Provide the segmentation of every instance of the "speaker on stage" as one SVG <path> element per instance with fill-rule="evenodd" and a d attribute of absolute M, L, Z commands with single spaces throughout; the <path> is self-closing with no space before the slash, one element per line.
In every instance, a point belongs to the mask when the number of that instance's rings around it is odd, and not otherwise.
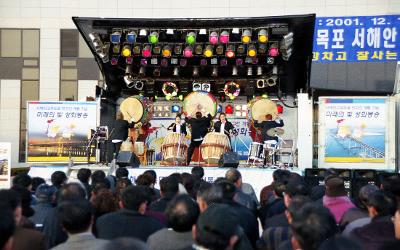
<path fill-rule="evenodd" d="M 218 163 L 218 166 L 224 168 L 237 168 L 239 165 L 239 157 L 237 153 L 236 152 L 228 151 L 229 152 L 225 152 L 223 155 L 222 154 Z"/>
<path fill-rule="evenodd" d="M 140 161 L 138 157 L 132 152 L 128 151 L 120 151 L 118 154 L 116 161 L 117 165 L 118 165 L 121 167 L 128 167 L 138 168 L 140 165 Z"/>
<path fill-rule="evenodd" d="M 370 170 L 356 169 L 358 170 L 353 170 L 352 187 L 352 197 L 358 202 L 360 202 L 358 198 L 359 192 L 360 189 L 364 186 L 368 184 L 378 185 L 377 184 L 377 174 L 376 170 Z"/>

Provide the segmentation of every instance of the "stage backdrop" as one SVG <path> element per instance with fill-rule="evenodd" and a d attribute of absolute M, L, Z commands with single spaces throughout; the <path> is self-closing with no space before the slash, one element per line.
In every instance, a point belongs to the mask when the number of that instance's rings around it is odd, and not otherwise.
<path fill-rule="evenodd" d="M 385 97 L 320 97 L 319 101 L 320 105 L 320 118 L 319 122 L 320 126 L 319 133 L 320 145 L 323 150 L 318 154 L 322 164 L 337 163 L 361 163 L 376 164 L 378 168 L 382 165 L 390 165 L 388 156 L 389 150 L 388 135 L 391 124 L 390 119 L 390 99 Z"/>
<path fill-rule="evenodd" d="M 28 110 L 27 114 L 28 118 L 27 131 L 27 162 L 68 162 L 70 156 L 74 162 L 83 162 L 87 161 L 87 153 L 86 149 L 88 142 L 88 135 L 91 129 L 96 129 L 96 119 L 97 109 L 96 102 L 75 102 L 70 101 L 66 102 L 28 102 Z M 90 160 L 95 160 L 95 151 L 92 145 L 90 149 Z"/>
<path fill-rule="evenodd" d="M 11 177 L 11 143 L 6 143 L 0 142 L 0 189 L 10 188 L 11 180 L 10 175 Z"/>

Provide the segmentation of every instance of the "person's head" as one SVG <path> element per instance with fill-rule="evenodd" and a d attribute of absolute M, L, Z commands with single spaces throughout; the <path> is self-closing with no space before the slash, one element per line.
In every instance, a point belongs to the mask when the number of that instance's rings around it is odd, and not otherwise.
<path fill-rule="evenodd" d="M 57 212 L 60 223 L 63 229 L 69 234 L 76 234 L 91 231 L 91 227 L 93 220 L 93 214 L 91 205 L 88 200 L 82 199 L 78 199 L 80 200 L 67 201 L 60 203 L 57 208 Z"/>
<path fill-rule="evenodd" d="M 61 187 L 61 188 L 58 193 L 58 203 L 64 202 L 67 201 L 72 201 L 84 199 L 86 198 L 86 192 L 84 188 L 81 184 L 77 183 L 68 183 Z"/>
<path fill-rule="evenodd" d="M 335 235 L 338 230 L 335 219 L 328 209 L 322 206 L 311 203 L 304 205 L 293 217 L 292 222 L 290 226 L 293 234 L 292 239 L 292 243 L 293 249 L 313 250 L 317 250 L 320 245 L 327 239 Z"/>
<path fill-rule="evenodd" d="M 298 174 L 293 174 L 289 179 L 286 185 L 284 193 L 284 201 L 286 208 L 288 208 L 290 204 L 293 197 L 298 195 L 307 196 L 309 195 L 309 189 L 306 183 L 302 177 L 300 176 L 295 176 Z"/>
<path fill-rule="evenodd" d="M 129 172 L 127 168 L 123 167 L 119 167 L 116 171 L 116 178 L 119 179 L 124 178 L 128 178 L 129 174 Z"/>
<path fill-rule="evenodd" d="M 318 249 L 319 250 L 362 250 L 362 248 L 357 242 L 345 237 L 341 236 L 336 236 L 326 240 L 322 243 Z"/>
<path fill-rule="evenodd" d="M 288 179 L 290 177 L 291 173 L 291 172 L 287 170 L 278 169 L 274 171 L 272 175 L 273 179 L 273 181 L 281 180 L 284 179 Z"/>
<path fill-rule="evenodd" d="M 182 179 L 182 183 L 186 190 L 189 195 L 193 198 L 196 196 L 194 188 L 195 188 L 195 179 L 191 174 L 187 173 L 182 173 L 181 175 Z"/>
<path fill-rule="evenodd" d="M 172 199 L 168 205 L 165 212 L 168 225 L 176 232 L 186 232 L 191 231 L 192 227 L 196 222 L 200 213 L 199 207 L 195 201 L 189 196 L 185 194 L 181 194 Z"/>
<path fill-rule="evenodd" d="M 15 231 L 16 225 L 14 217 L 13 212 L 10 207 L 1 207 L 0 210 L 0 249 L 5 250 L 10 250 L 12 249 L 12 245 L 13 235 Z"/>
<path fill-rule="evenodd" d="M 191 170 L 191 174 L 197 179 L 202 179 L 204 176 L 204 171 L 203 167 L 197 166 L 193 167 Z"/>
<path fill-rule="evenodd" d="M 394 216 L 393 217 L 393 221 L 395 229 L 395 235 L 398 240 L 400 240 L 400 204 L 398 204 L 398 207 L 396 211 Z"/>
<path fill-rule="evenodd" d="M 325 181 L 325 185 L 326 189 L 325 191 L 325 195 L 329 197 L 333 197 L 346 196 L 347 193 L 346 192 L 345 188 L 344 181 L 342 178 L 333 176 L 334 177 L 327 178 Z"/>
<path fill-rule="evenodd" d="M 20 198 L 22 211 L 22 215 L 26 217 L 30 217 L 34 215 L 35 212 L 34 211 L 31 206 L 32 199 L 32 195 L 30 191 L 25 187 L 17 185 L 16 186 L 12 186 L 14 187 L 10 188 L 18 193 Z"/>
<path fill-rule="evenodd" d="M 273 118 L 271 114 L 267 114 L 265 117 L 267 121 L 273 120 L 271 119 Z"/>
<path fill-rule="evenodd" d="M 22 213 L 21 200 L 19 193 L 14 190 L 10 189 L 1 189 L 0 192 L 0 208 L 9 209 L 13 212 L 13 218 L 15 219 L 15 223 L 17 226 L 20 222 L 22 217 Z"/>
<path fill-rule="evenodd" d="M 181 117 L 179 113 L 175 118 L 175 121 L 178 125 L 181 121 Z"/>
<path fill-rule="evenodd" d="M 62 185 L 64 185 L 66 183 L 67 179 L 67 177 L 65 173 L 61 171 L 55 171 L 51 176 L 51 183 L 58 189 L 60 189 Z"/>
<path fill-rule="evenodd" d="M 172 197 L 176 195 L 174 194 L 177 194 L 179 190 L 179 184 L 177 179 L 171 176 L 167 176 L 169 177 L 164 177 L 160 182 L 160 188 L 161 196 L 166 197 Z"/>
<path fill-rule="evenodd" d="M 378 190 L 376 191 L 371 193 L 368 197 L 367 203 L 366 204 L 368 212 L 370 217 L 381 216 L 393 216 L 396 210 L 396 202 L 394 196 L 391 194 L 382 190 Z"/>
<path fill-rule="evenodd" d="M 225 179 L 222 179 L 215 181 L 215 185 L 219 187 L 221 190 L 223 195 L 223 199 L 228 201 L 232 201 L 236 191 L 236 187 L 233 183 L 228 181 Z"/>
<path fill-rule="evenodd" d="M 144 242 L 134 238 L 130 237 L 124 237 L 120 238 L 117 238 L 111 241 L 104 245 L 105 246 L 99 249 L 103 250 L 149 250 L 148 246 Z"/>
<path fill-rule="evenodd" d="M 198 119 L 200 119 L 202 117 L 202 113 L 198 111 L 198 112 L 195 113 L 195 117 Z"/>
<path fill-rule="evenodd" d="M 104 172 L 105 171 L 99 170 L 97 170 L 93 172 L 91 176 L 92 185 L 97 182 L 102 181 L 106 178 L 106 176 Z"/>
<path fill-rule="evenodd" d="M 91 170 L 86 168 L 82 168 L 78 170 L 77 177 L 79 181 L 85 184 L 87 184 L 89 181 L 91 174 Z"/>
<path fill-rule="evenodd" d="M 193 237 L 196 243 L 201 246 L 208 249 L 212 250 L 216 250 L 233 249 L 239 239 L 239 222 L 237 216 L 233 213 L 231 208 L 227 205 L 223 204 L 213 204 L 200 215 L 198 220 L 196 224 L 193 228 Z"/>
<path fill-rule="evenodd" d="M 153 170 L 147 170 L 142 174 L 151 175 L 152 176 L 154 180 L 154 185 L 156 183 L 157 179 L 157 175 L 155 171 Z"/>
<path fill-rule="evenodd" d="M 118 113 L 117 111 L 116 118 L 118 120 L 123 120 L 124 118 L 123 114 L 121 114 L 123 113 L 119 111 Z"/>
<path fill-rule="evenodd" d="M 231 168 L 226 172 L 225 177 L 226 179 L 234 184 L 235 184 L 236 187 L 240 189 L 242 185 L 242 178 L 241 174 L 238 170 L 234 168 Z"/>
<path fill-rule="evenodd" d="M 207 182 L 202 182 L 199 187 L 197 191 L 197 195 L 196 199 L 200 209 L 200 212 L 204 212 L 212 203 L 218 203 L 222 202 L 223 198 L 223 193 L 221 188 L 220 187 Z"/>
<path fill-rule="evenodd" d="M 301 195 L 291 196 L 290 202 L 286 209 L 285 214 L 290 225 L 292 222 L 293 218 L 300 209 L 306 204 L 311 202 L 311 200 L 309 197 Z"/>
<path fill-rule="evenodd" d="M 154 180 L 153 179 L 151 175 L 148 175 L 142 174 L 140 175 L 139 175 L 135 181 L 136 185 L 151 187 L 151 184 L 152 186 Z"/>
<path fill-rule="evenodd" d="M 400 203 L 400 175 L 393 175 L 386 178 L 382 181 L 381 188 L 386 191 L 392 193 L 396 198 L 398 203 L 399 201 Z"/>
<path fill-rule="evenodd" d="M 136 211 L 143 214 L 146 210 L 147 204 L 147 194 L 146 187 L 140 186 L 129 186 L 123 191 L 120 203 L 120 207 L 126 209 Z"/>
<path fill-rule="evenodd" d="M 33 177 L 32 180 L 32 186 L 31 191 L 34 192 L 35 192 L 38 186 L 40 186 L 40 185 L 45 183 L 45 180 L 43 178 L 39 177 Z"/>
<path fill-rule="evenodd" d="M 220 113 L 219 118 L 219 119 L 221 122 L 225 122 L 227 119 L 226 118 L 226 114 L 224 113 Z"/>
<path fill-rule="evenodd" d="M 100 217 L 102 215 L 112 212 L 116 211 L 118 208 L 115 198 L 111 190 L 107 189 L 102 189 L 91 201 L 94 210 L 94 214 L 96 217 Z"/>
<path fill-rule="evenodd" d="M 368 184 L 360 188 L 358 196 L 359 203 L 358 206 L 363 209 L 367 209 L 366 207 L 367 201 L 368 203 L 368 198 L 370 194 L 380 189 L 375 185 L 371 184 Z"/>
<path fill-rule="evenodd" d="M 55 199 L 56 190 L 55 187 L 46 184 L 42 184 L 36 188 L 36 190 L 35 195 L 38 200 L 39 203 L 53 203 Z"/>
<path fill-rule="evenodd" d="M 13 186 L 21 186 L 27 188 L 29 190 L 31 190 L 32 186 L 32 179 L 28 174 L 24 173 L 20 173 L 13 178 L 12 182 Z"/>

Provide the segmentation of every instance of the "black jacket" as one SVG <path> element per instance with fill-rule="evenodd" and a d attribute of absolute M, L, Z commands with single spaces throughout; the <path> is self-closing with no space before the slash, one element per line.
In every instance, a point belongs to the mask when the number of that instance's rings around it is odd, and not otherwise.
<path fill-rule="evenodd" d="M 96 222 L 97 237 L 103 239 L 113 239 L 121 237 L 134 237 L 146 242 L 148 237 L 155 232 L 165 227 L 163 224 L 154 218 L 143 215 L 138 212 L 126 209 L 122 209 L 122 210 L 104 215 L 98 218 Z"/>
<path fill-rule="evenodd" d="M 267 133 L 268 130 L 274 128 L 279 127 L 283 127 L 284 125 L 283 119 L 282 121 L 281 119 L 279 124 L 275 121 L 264 121 L 260 123 L 259 124 L 257 120 L 254 121 L 254 126 L 257 127 L 261 128 L 262 140 L 263 141 L 270 140 L 274 140 L 278 141 L 278 138 L 275 136 L 268 136 Z"/>
<path fill-rule="evenodd" d="M 128 137 L 128 130 L 134 126 L 134 123 L 128 123 L 128 121 L 124 120 L 117 120 L 114 122 L 114 126 L 110 136 L 110 140 L 121 140 L 125 141 Z"/>
<path fill-rule="evenodd" d="M 234 128 L 233 124 L 231 122 L 227 121 L 226 121 L 224 129 L 225 130 L 224 133 L 229 137 L 230 137 L 230 133 Z M 221 125 L 221 121 L 217 121 L 216 123 L 215 121 L 214 128 L 215 132 L 220 132 Z"/>
<path fill-rule="evenodd" d="M 185 120 L 190 126 L 191 124 L 191 140 L 203 138 L 208 132 L 208 128 L 210 127 L 211 119 L 212 121 L 212 117 L 209 113 L 207 117 L 202 117 L 198 119 L 196 118 L 192 118 L 188 119 L 186 116 Z"/>
<path fill-rule="evenodd" d="M 181 134 L 183 134 L 187 135 L 186 126 L 186 124 L 184 123 L 182 124 L 181 125 Z M 173 123 L 167 128 L 169 130 L 173 130 L 171 131 L 176 132 L 176 124 L 175 122 Z"/>

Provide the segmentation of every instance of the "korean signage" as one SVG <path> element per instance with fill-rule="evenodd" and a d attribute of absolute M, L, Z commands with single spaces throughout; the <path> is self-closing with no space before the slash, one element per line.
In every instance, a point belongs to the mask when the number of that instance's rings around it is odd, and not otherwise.
<path fill-rule="evenodd" d="M 0 189 L 6 188 L 10 188 L 11 181 L 11 143 L 6 143 L 0 142 Z"/>
<path fill-rule="evenodd" d="M 27 147 L 27 162 L 67 162 L 70 158 L 76 162 L 82 162 L 87 161 L 87 145 L 89 140 L 91 129 L 96 129 L 96 118 L 97 110 L 96 102 L 28 102 Z M 94 150 L 90 147 L 89 151 L 91 156 L 91 160 L 95 160 Z"/>
<path fill-rule="evenodd" d="M 385 16 L 358 16 L 336 17 L 321 17 L 316 19 L 314 37 L 313 58 L 313 62 L 374 62 L 395 61 L 399 61 L 400 45 L 400 15 L 387 15 Z"/>
<path fill-rule="evenodd" d="M 325 162 L 338 163 L 385 163 L 385 149 L 387 104 L 385 98 L 321 98 L 320 103 L 324 106 L 323 111 L 320 115 L 320 119 L 324 125 L 325 140 L 324 151 Z"/>

